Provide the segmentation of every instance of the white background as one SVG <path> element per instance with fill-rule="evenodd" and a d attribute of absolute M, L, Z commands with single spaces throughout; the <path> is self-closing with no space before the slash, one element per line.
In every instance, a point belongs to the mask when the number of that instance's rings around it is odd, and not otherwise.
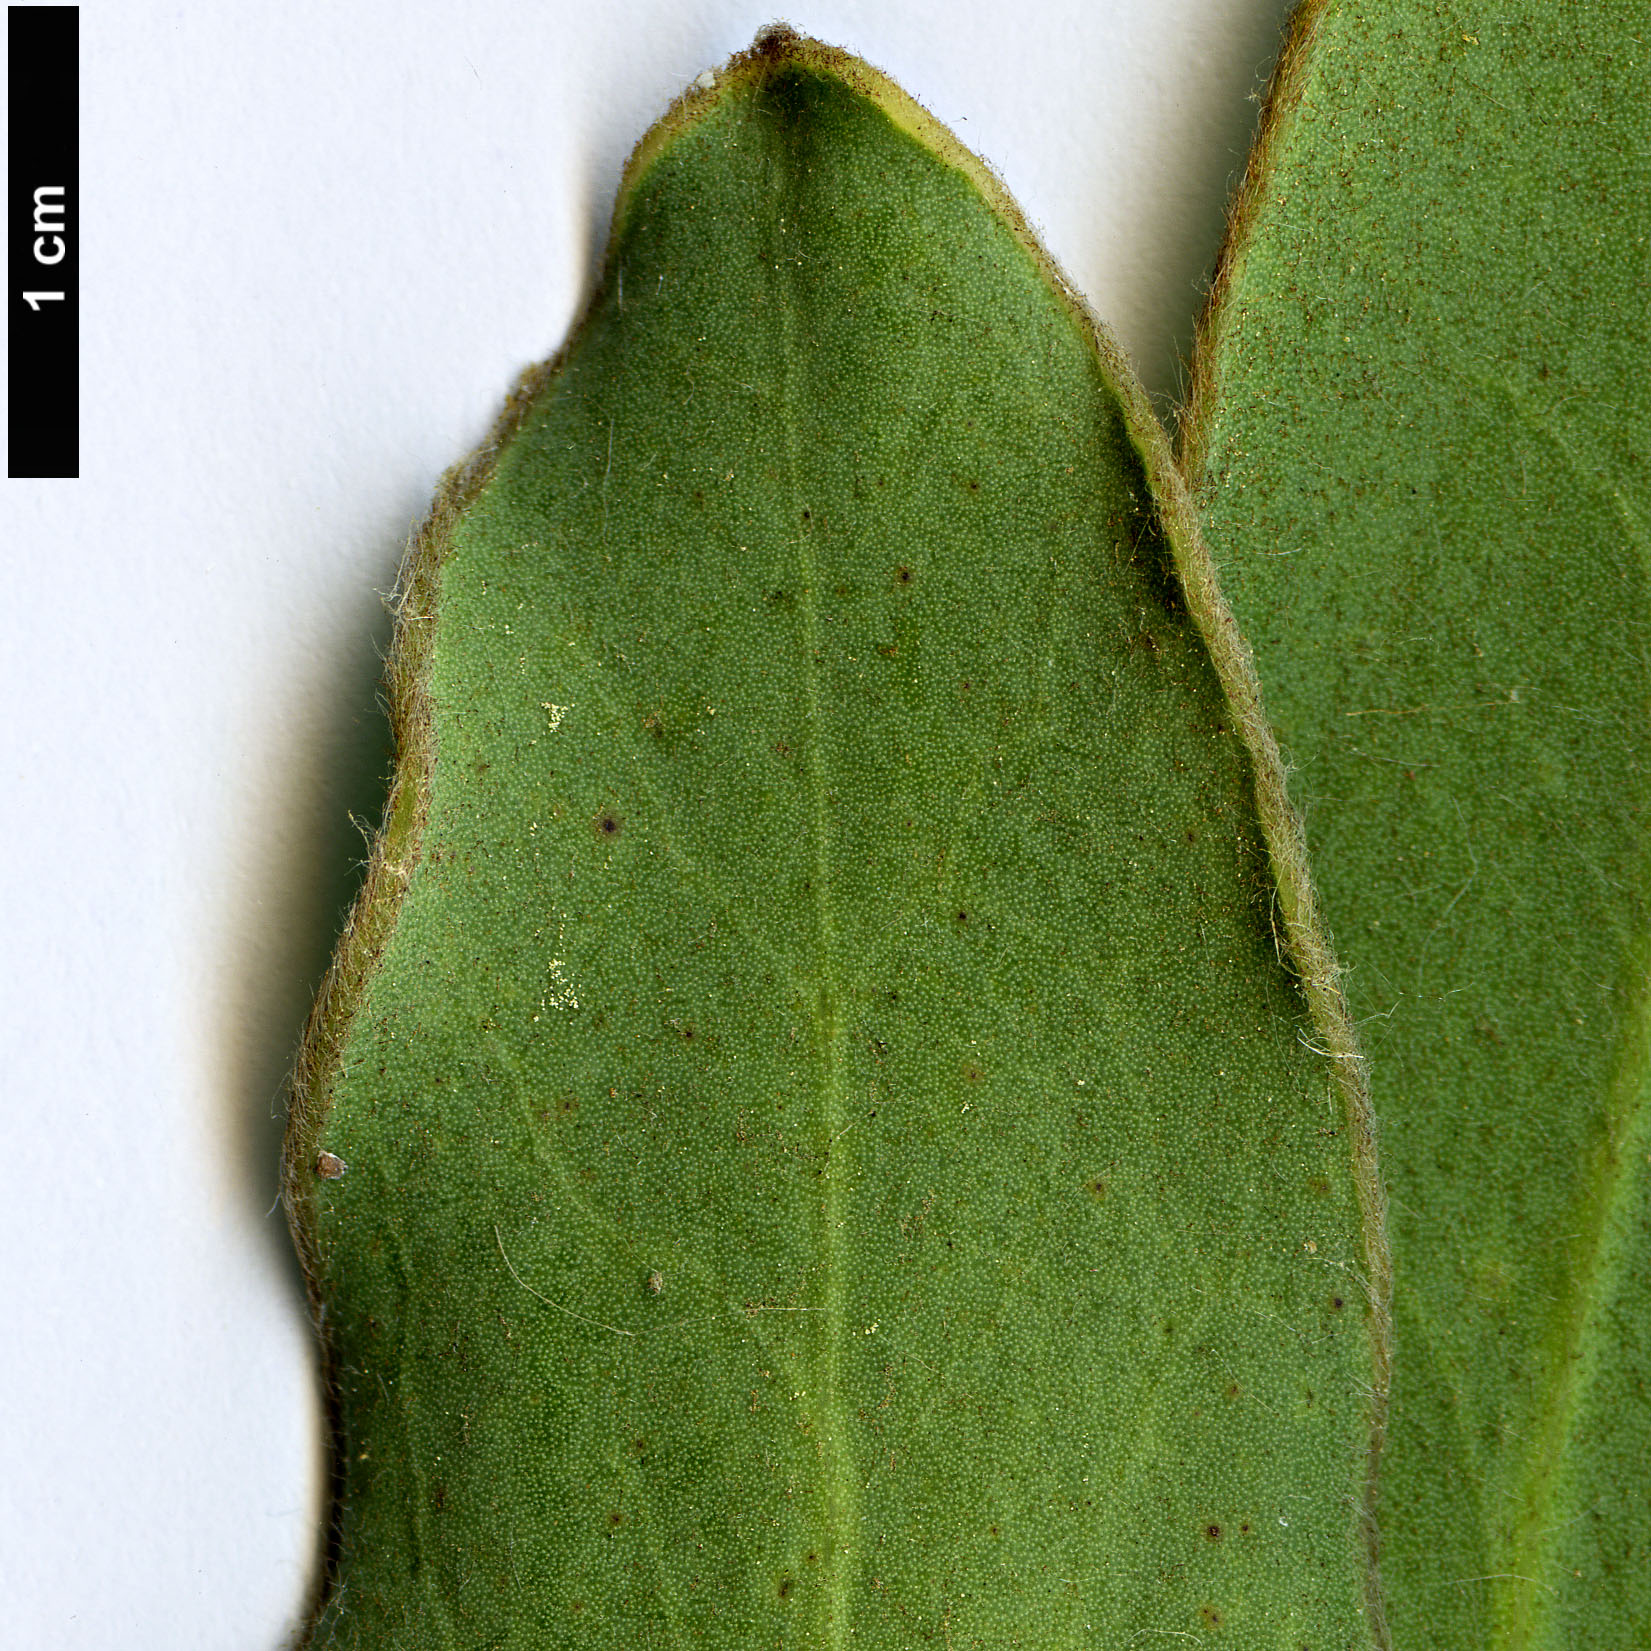
<path fill-rule="evenodd" d="M 593 274 L 623 156 L 675 93 L 776 15 L 757 0 L 433 4 L 432 0 L 131 0 L 82 8 L 82 480 L 0 482 L 0 1410 L 0 1637 L 15 1648 L 276 1649 L 290 1642 L 312 1580 L 321 1464 L 310 1330 L 276 1192 L 282 1078 L 363 849 L 349 814 L 377 819 L 386 740 L 374 688 L 389 625 L 379 598 L 443 468 L 479 442 L 517 371 L 556 349 Z M 787 20 L 884 68 L 990 161 L 1167 407 L 1278 39 L 1286 0 L 808 1 Z"/>

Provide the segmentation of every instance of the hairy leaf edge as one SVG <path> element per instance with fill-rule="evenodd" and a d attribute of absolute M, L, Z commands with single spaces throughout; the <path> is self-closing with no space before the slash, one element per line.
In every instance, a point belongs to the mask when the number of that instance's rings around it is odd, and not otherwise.
<path fill-rule="evenodd" d="M 1391 1648 L 1380 1573 L 1379 1493 L 1393 1370 L 1393 1268 L 1375 1117 L 1366 1064 L 1340 981 L 1332 935 L 1324 923 L 1311 874 L 1304 824 L 1289 795 L 1288 770 L 1263 707 L 1262 688 L 1251 652 L 1225 599 L 1199 523 L 1197 500 L 1204 478 L 1209 424 L 1219 397 L 1219 371 L 1229 312 L 1256 221 L 1269 195 L 1274 163 L 1300 107 L 1321 21 L 1333 0 L 1299 0 L 1286 25 L 1279 54 L 1264 91 L 1257 131 L 1231 204 L 1211 284 L 1196 327 L 1185 401 L 1179 412 L 1172 452 L 1166 436 L 1162 508 L 1194 616 L 1201 627 L 1252 754 L 1263 831 L 1271 854 L 1291 951 L 1325 1048 L 1332 1058 L 1345 1103 L 1363 1226 L 1363 1246 L 1374 1362 L 1362 1519 L 1366 1556 L 1366 1603 L 1376 1651 Z"/>

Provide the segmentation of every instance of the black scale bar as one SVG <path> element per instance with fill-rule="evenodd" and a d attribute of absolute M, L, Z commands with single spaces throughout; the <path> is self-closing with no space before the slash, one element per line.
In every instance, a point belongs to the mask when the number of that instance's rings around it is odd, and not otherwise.
<path fill-rule="evenodd" d="M 7 191 L 9 287 L 7 305 L 8 477 L 75 478 L 79 475 L 78 90 L 79 7 L 13 6 L 7 9 L 9 166 Z"/>

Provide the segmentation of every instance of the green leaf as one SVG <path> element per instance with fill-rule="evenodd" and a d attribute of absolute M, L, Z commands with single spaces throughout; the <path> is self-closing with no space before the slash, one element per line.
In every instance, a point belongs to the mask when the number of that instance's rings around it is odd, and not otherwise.
<path fill-rule="evenodd" d="M 601 291 L 563 358 L 526 380 L 490 446 L 447 484 L 410 571 L 391 677 L 401 758 L 384 837 L 307 1039 L 292 1130 L 289 1195 L 328 1344 L 339 1448 L 336 1541 L 315 1646 L 1132 1645 L 1167 1635 L 1273 1648 L 1369 1643 L 1364 1489 L 1381 1364 L 1382 1306 L 1365 1126 L 1291 870 L 1275 889 L 1245 738 L 1257 735 L 1244 683 L 1223 685 L 1187 606 L 1209 627 L 1214 594 L 1190 537 L 1165 544 L 1147 483 L 1176 488 L 1145 403 L 985 169 L 863 63 L 777 33 L 674 109 L 628 170 Z"/>
<path fill-rule="evenodd" d="M 1383 1581 L 1396 1644 L 1417 1647 L 1612 1647 L 1651 1644 L 1651 1123 L 1647 1102 L 1648 504 L 1651 231 L 1648 6 L 1460 6 L 1399 0 L 1304 8 L 1281 70 L 1203 342 L 1187 456 L 1226 593 L 1251 642 L 1306 825 L 1320 892 L 1365 1045 L 1390 1199 L 1395 1288 L 1394 1384 L 1379 1503 Z"/>

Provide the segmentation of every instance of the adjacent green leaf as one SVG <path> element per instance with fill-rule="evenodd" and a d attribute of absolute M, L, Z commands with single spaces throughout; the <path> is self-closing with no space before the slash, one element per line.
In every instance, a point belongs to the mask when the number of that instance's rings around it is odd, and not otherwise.
<path fill-rule="evenodd" d="M 1396 1311 L 1392 1408 L 1379 1503 L 1383 1584 L 1398 1646 L 1621 1648 L 1651 1644 L 1651 1139 L 1647 1099 L 1648 566 L 1651 314 L 1651 7 L 1513 4 L 1494 9 L 1393 0 L 1308 7 L 1297 23 L 1205 337 L 1190 449 L 1212 552 L 1256 660 L 1306 822 L 1319 888 L 1365 1043 L 1390 1199 Z"/>
<path fill-rule="evenodd" d="M 777 34 L 671 113 L 631 164 L 600 295 L 562 361 L 528 380 L 492 446 L 446 488 L 412 571 L 393 675 L 401 763 L 384 840 L 305 1046 L 288 1188 L 329 1346 L 339 1441 L 337 1543 L 314 1646 L 1142 1645 L 1176 1638 L 1289 1649 L 1370 1644 L 1362 1497 L 1378 1371 L 1349 1111 L 1288 967 L 1245 745 L 1171 568 L 1145 478 L 1161 460 L 1137 394 L 984 169 L 864 64 Z"/>

